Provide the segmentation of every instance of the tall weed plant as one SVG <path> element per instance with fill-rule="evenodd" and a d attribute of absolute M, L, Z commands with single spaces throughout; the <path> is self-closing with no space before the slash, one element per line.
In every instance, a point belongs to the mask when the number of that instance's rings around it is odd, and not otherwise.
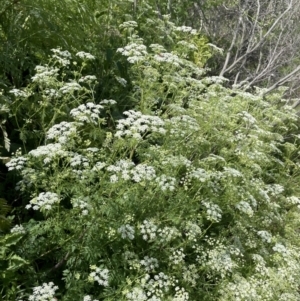
<path fill-rule="evenodd" d="M 284 300 L 299 300 L 300 273 L 298 232 L 300 207 L 298 154 L 300 137 L 297 133 L 298 117 L 292 109 L 281 102 L 281 93 L 276 93 L 265 100 L 262 89 L 253 94 L 227 87 L 225 78 L 206 76 L 205 65 L 195 58 L 198 52 L 203 51 L 202 59 L 209 55 L 210 46 L 206 44 L 200 50 L 194 42 L 203 39 L 196 30 L 185 26 L 178 26 L 168 21 L 168 16 L 162 16 L 169 29 L 172 40 L 169 44 L 144 42 L 137 29 L 143 26 L 129 19 L 120 25 L 121 38 L 124 44 L 116 49 L 115 56 L 127 69 L 127 79 L 115 73 L 116 84 L 125 87 L 130 84 L 129 104 L 123 105 L 121 97 L 95 100 L 97 78 L 92 74 L 85 74 L 82 68 L 96 58 L 87 52 L 72 53 L 61 49 L 54 49 L 49 64 L 37 66 L 31 82 L 26 88 L 12 90 L 11 114 L 16 115 L 22 109 L 29 108 L 28 121 L 19 129 L 24 137 L 28 137 L 28 132 L 38 134 L 39 144 L 26 152 L 26 138 L 23 146 L 6 165 L 11 172 L 20 177 L 16 187 L 22 201 L 12 220 L 17 223 L 0 241 L 2 247 L 0 255 L 2 294 L 3 300 L 77 300 L 172 301 L 203 300 L 209 301 Z M 35 133 L 34 122 L 39 124 Z"/>

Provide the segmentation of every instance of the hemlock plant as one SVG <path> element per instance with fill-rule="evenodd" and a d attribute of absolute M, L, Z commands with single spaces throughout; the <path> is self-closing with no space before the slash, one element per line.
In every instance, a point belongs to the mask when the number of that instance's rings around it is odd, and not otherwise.
<path fill-rule="evenodd" d="M 39 67 L 31 85 L 24 89 L 10 91 L 16 96 L 11 110 L 29 101 L 32 94 L 39 93 L 42 109 L 36 115 L 43 124 L 45 116 L 51 121 L 49 126 L 44 124 L 44 143 L 27 153 L 17 154 L 6 166 L 21 177 L 17 185 L 24 202 L 22 209 L 28 212 L 25 221 L 11 229 L 11 233 L 1 237 L 1 245 L 5 246 L 0 262 L 5 268 L 1 275 L 7 300 L 79 300 L 170 301 L 205 300 L 210 301 L 299 300 L 300 270 L 300 255 L 297 234 L 300 215 L 298 150 L 300 136 L 296 134 L 298 117 L 290 107 L 280 102 L 281 93 L 274 94 L 267 99 L 259 89 L 253 94 L 227 86 L 225 78 L 205 76 L 206 71 L 190 58 L 194 49 L 189 42 L 198 33 L 189 27 L 174 27 L 174 32 L 179 32 L 173 51 L 156 44 L 146 45 L 133 29 L 137 25 L 126 21 L 120 28 L 131 28 L 128 44 L 118 49 L 115 54 L 130 64 L 129 71 L 132 87 L 132 107 L 124 110 L 121 117 L 115 117 L 113 108 L 119 104 L 112 99 L 95 103 L 95 77 L 81 74 L 82 70 L 74 71 L 72 80 L 65 82 L 64 75 L 73 59 L 69 52 L 56 49 L 48 65 Z M 85 60 L 94 60 L 92 55 L 81 52 L 76 55 Z M 126 85 L 127 81 L 119 76 L 119 84 Z M 14 280 L 13 284 L 4 282 L 9 277 Z"/>

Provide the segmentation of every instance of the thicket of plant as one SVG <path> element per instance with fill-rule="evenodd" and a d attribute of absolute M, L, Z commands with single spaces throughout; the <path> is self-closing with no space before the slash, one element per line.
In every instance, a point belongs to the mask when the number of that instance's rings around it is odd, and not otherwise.
<path fill-rule="evenodd" d="M 64 2 L 55 8 L 55 1 L 41 2 L 40 10 L 46 13 L 47 3 L 51 12 L 42 22 L 53 16 L 62 27 L 61 35 L 66 44 L 57 39 L 31 53 L 34 58 L 27 77 L 22 74 L 20 84 L 13 87 L 4 78 L 1 105 L 3 140 L 2 170 L 6 169 L 1 193 L 0 280 L 2 300 L 54 300 L 195 301 L 299 300 L 300 258 L 299 245 L 300 198 L 298 184 L 300 175 L 298 117 L 283 97 L 284 88 L 265 96 L 265 88 L 257 88 L 252 94 L 229 84 L 227 78 L 207 75 L 206 62 L 219 49 L 197 30 L 175 22 L 176 10 L 164 7 L 145 1 L 137 7 L 134 2 L 124 1 L 79 4 L 75 2 Z M 69 16 L 85 16 L 79 23 L 86 28 L 72 40 L 74 20 Z M 92 37 L 98 32 L 104 40 L 87 45 L 82 42 L 90 29 Z M 68 4 L 70 9 L 62 15 L 53 12 Z M 6 17 L 12 8 L 7 0 Z M 94 16 L 90 12 L 99 5 Z M 108 26 L 101 30 L 99 24 Z"/>

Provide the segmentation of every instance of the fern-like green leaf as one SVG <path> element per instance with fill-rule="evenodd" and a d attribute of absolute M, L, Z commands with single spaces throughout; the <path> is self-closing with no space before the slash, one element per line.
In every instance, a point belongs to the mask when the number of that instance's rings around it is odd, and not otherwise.
<path fill-rule="evenodd" d="M 11 207 L 8 205 L 6 200 L 2 198 L 0 198 L 0 232 L 2 232 L 7 231 L 10 227 L 11 224 L 9 219 L 6 218 L 7 213 L 10 211 Z"/>

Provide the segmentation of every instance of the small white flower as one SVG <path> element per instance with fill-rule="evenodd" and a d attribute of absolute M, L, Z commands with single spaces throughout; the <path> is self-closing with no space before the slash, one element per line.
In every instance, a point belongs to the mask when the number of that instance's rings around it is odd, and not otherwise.
<path fill-rule="evenodd" d="M 77 53 L 76 52 L 76 56 L 78 56 L 80 58 L 88 60 L 94 60 L 95 58 L 94 56 L 89 53 L 87 53 L 82 51 Z"/>
<path fill-rule="evenodd" d="M 93 299 L 91 296 L 88 295 L 84 296 L 84 297 L 83 301 L 100 301 L 96 299 Z"/>
<path fill-rule="evenodd" d="M 158 62 L 161 63 L 168 63 L 175 66 L 179 67 L 181 63 L 182 65 L 182 61 L 178 56 L 171 53 L 163 52 L 164 53 L 156 54 L 155 54 L 153 58 Z"/>
<path fill-rule="evenodd" d="M 157 182 L 162 191 L 173 191 L 175 190 L 176 180 L 175 178 L 164 175 L 162 175 L 157 178 L 156 177 L 156 182 Z"/>
<path fill-rule="evenodd" d="M 175 30 L 176 31 L 182 32 L 184 33 L 188 33 L 192 35 L 197 35 L 197 31 L 188 26 L 178 26 L 180 27 L 176 27 Z"/>
<path fill-rule="evenodd" d="M 175 250 L 173 251 L 169 258 L 171 262 L 171 264 L 175 264 L 176 265 L 182 262 L 183 262 L 184 258 L 185 258 L 185 254 L 183 252 L 183 248 L 179 248 L 181 249 Z"/>
<path fill-rule="evenodd" d="M 117 51 L 117 52 L 122 54 L 122 55 L 127 57 L 128 62 L 133 63 L 133 64 L 137 62 L 142 61 L 147 54 L 146 46 L 142 44 L 138 44 L 134 42 L 132 42 L 122 48 L 118 48 Z"/>
<path fill-rule="evenodd" d="M 54 299 L 55 291 L 58 290 L 58 286 L 55 286 L 53 282 L 49 282 L 51 283 L 43 283 L 43 285 L 42 286 L 34 287 L 33 290 L 33 294 L 29 296 L 28 300 L 31 301 L 53 301 L 57 299 L 55 297 Z"/>
<path fill-rule="evenodd" d="M 91 266 L 90 268 L 93 272 L 92 271 L 89 275 L 89 280 L 92 281 L 96 281 L 99 285 L 104 286 L 108 286 L 109 273 L 108 269 L 104 268 L 105 269 L 101 269 L 95 266 Z"/>
<path fill-rule="evenodd" d="M 59 90 L 62 94 L 73 93 L 74 91 L 78 91 L 82 89 L 82 85 L 81 87 L 77 82 L 68 82 L 70 83 L 65 83 L 64 86 L 62 86 Z"/>
<path fill-rule="evenodd" d="M 261 230 L 263 231 L 258 231 L 257 233 L 261 238 L 264 241 L 268 243 L 271 243 L 272 237 L 272 235 L 267 231 Z"/>
<path fill-rule="evenodd" d="M 42 84 L 48 84 L 52 81 L 55 80 L 58 75 L 59 69 L 46 66 L 41 66 L 39 65 L 35 67 L 36 73 L 37 74 L 32 77 L 32 81 L 35 82 Z"/>
<path fill-rule="evenodd" d="M 274 251 L 283 254 L 281 255 L 285 255 L 289 252 L 288 251 L 285 246 L 279 243 L 275 243 L 277 244 L 272 248 L 273 250 Z"/>
<path fill-rule="evenodd" d="M 25 234 L 26 232 L 23 226 L 21 225 L 16 225 L 9 231 L 12 233 L 14 233 Z"/>
<path fill-rule="evenodd" d="M 5 165 L 7 166 L 9 171 L 16 170 L 20 170 L 24 168 L 28 159 L 24 157 L 20 156 L 21 157 L 13 158 Z"/>
<path fill-rule="evenodd" d="M 211 221 L 215 222 L 219 222 L 221 220 L 222 216 L 222 211 L 218 205 L 217 204 L 209 203 L 211 202 L 202 201 L 201 203 L 206 209 L 206 218 Z"/>
<path fill-rule="evenodd" d="M 155 240 L 155 239 L 157 235 L 157 227 L 153 222 L 146 220 L 144 220 L 142 224 L 140 226 L 140 232 L 142 235 L 143 239 L 147 241 L 151 241 Z"/>
<path fill-rule="evenodd" d="M 157 268 L 159 267 L 158 262 L 159 261 L 155 258 L 150 257 L 146 256 L 145 256 L 143 260 L 140 261 L 140 263 L 144 268 L 147 272 L 152 272 Z"/>
<path fill-rule="evenodd" d="M 53 205 L 56 204 L 58 204 L 60 202 L 60 198 L 59 197 L 56 193 L 48 192 L 42 192 L 35 198 L 30 201 L 30 204 L 26 205 L 26 207 L 24 208 L 28 209 L 32 208 L 34 210 L 51 210 Z"/>
<path fill-rule="evenodd" d="M 103 109 L 103 106 L 94 104 L 95 103 L 89 102 L 85 104 L 83 104 L 81 105 L 76 108 L 71 110 L 70 115 L 76 120 L 80 122 L 84 122 L 96 124 L 100 119 L 100 110 Z"/>
<path fill-rule="evenodd" d="M 252 208 L 249 203 L 245 201 L 242 201 L 237 204 L 236 203 L 236 208 L 240 210 L 242 212 L 251 217 L 252 217 L 254 213 Z"/>
<path fill-rule="evenodd" d="M 81 77 L 78 81 L 81 83 L 86 83 L 90 84 L 94 82 L 96 82 L 97 79 L 96 76 L 90 75 L 85 76 Z"/>
<path fill-rule="evenodd" d="M 135 232 L 133 227 L 127 224 L 126 225 L 122 225 L 118 230 L 118 232 L 122 235 L 120 236 L 124 239 L 129 238 L 127 239 L 133 240 L 134 238 L 134 236 Z"/>
<path fill-rule="evenodd" d="M 47 139 L 54 139 L 58 141 L 59 143 L 64 144 L 68 143 L 71 137 L 76 135 L 77 127 L 78 124 L 74 122 L 62 122 L 53 126 L 47 131 L 46 136 Z"/>
<path fill-rule="evenodd" d="M 138 26 L 137 22 L 133 21 L 128 21 L 124 22 L 121 24 L 119 26 L 120 29 L 132 29 L 137 27 Z"/>
<path fill-rule="evenodd" d="M 27 92 L 23 90 L 15 89 L 13 89 L 8 92 L 16 96 L 17 97 L 26 98 L 30 96 L 30 93 Z"/>
<path fill-rule="evenodd" d="M 118 103 L 114 100 L 112 99 L 105 99 L 101 101 L 100 100 L 100 104 L 105 105 L 111 105 L 111 106 L 116 104 Z"/>

